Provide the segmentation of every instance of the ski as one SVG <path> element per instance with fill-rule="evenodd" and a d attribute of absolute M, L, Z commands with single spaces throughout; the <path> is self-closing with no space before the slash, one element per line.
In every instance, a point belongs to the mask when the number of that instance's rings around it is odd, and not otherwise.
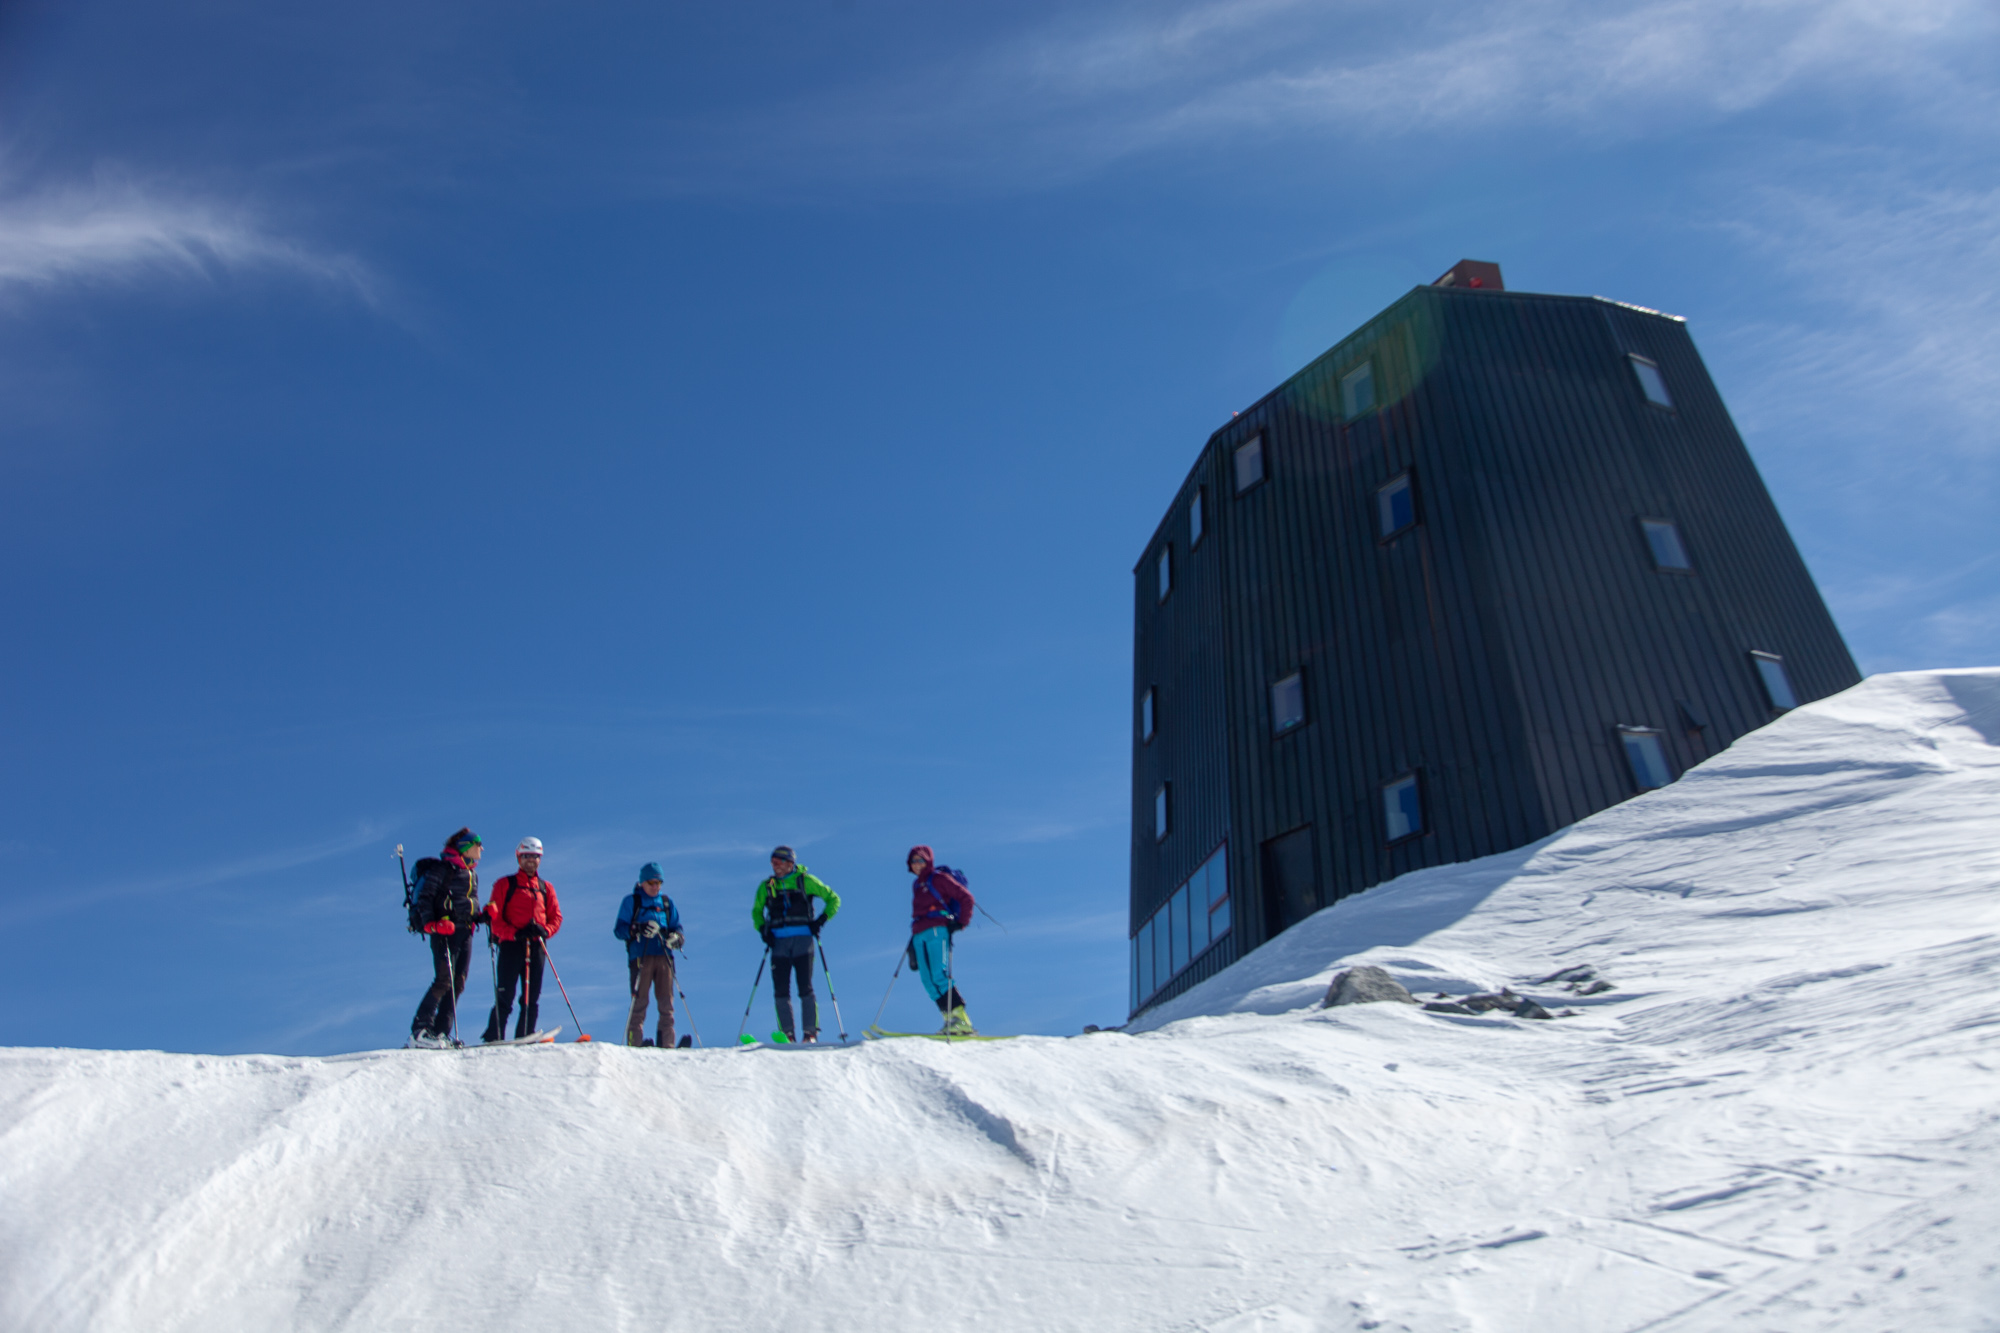
<path fill-rule="evenodd" d="M 538 1031 L 525 1036 L 481 1043 L 486 1046 L 548 1044 L 553 1042 L 556 1036 L 563 1028 L 559 1024 L 557 1028 Z"/>
<path fill-rule="evenodd" d="M 962 1041 L 995 1041 L 1015 1039 L 1014 1034 L 1004 1035 L 990 1035 L 974 1033 L 951 1034 L 939 1032 L 915 1033 L 891 1031 L 872 1026 L 863 1032 L 864 1039 L 873 1040 L 909 1038 L 949 1042 Z"/>

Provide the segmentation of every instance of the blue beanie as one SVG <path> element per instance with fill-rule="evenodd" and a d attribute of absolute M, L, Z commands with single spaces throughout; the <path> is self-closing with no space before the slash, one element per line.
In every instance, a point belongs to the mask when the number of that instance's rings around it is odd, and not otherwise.
<path fill-rule="evenodd" d="M 652 862 L 648 862 L 641 868 L 638 878 L 641 883 L 664 880 L 659 864 Z"/>

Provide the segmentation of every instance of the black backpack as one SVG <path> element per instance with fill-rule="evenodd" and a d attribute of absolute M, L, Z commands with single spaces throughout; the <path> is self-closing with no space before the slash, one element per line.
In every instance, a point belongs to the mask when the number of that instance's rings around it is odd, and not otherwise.
<path fill-rule="evenodd" d="M 408 928 L 411 933 L 422 933 L 425 923 L 421 915 L 421 902 L 432 878 L 441 874 L 445 868 L 443 860 L 435 857 L 426 857 L 419 860 L 412 869 L 412 876 L 406 880 L 405 904 Z"/>

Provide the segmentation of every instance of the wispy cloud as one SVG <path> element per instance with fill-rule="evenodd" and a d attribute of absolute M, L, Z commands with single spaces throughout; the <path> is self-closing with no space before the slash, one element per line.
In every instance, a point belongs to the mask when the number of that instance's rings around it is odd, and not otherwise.
<path fill-rule="evenodd" d="M 129 283 L 162 279 L 211 283 L 227 275 L 279 274 L 337 290 L 373 306 L 381 303 L 380 280 L 355 257 L 323 251 L 279 231 L 249 208 L 105 178 L 82 185 L 11 188 L 0 182 L 0 296 L 76 284 Z"/>
<path fill-rule="evenodd" d="M 1799 281 L 1802 301 L 1816 309 L 1840 311 L 1840 318 L 1768 330 L 1765 339 L 1783 348 L 1781 381 L 1790 381 L 1810 400 L 1792 397 L 1764 408 L 1795 420 L 1818 415 L 1811 408 L 1834 400 L 1863 417 L 1881 417 L 1885 426 L 1924 419 L 1926 452 L 1939 445 L 1974 455 L 2000 453 L 1991 424 L 2000 413 L 2000 326 L 1992 316 L 2000 295 L 2000 187 L 1919 185 L 1899 171 L 1844 174 L 1838 190 L 1768 190 L 1729 226 L 1755 251 Z M 1910 452 L 1898 449 L 1893 465 L 1907 473 Z M 1942 420 L 1952 428 L 1941 435 L 1935 428 Z"/>
<path fill-rule="evenodd" d="M 1589 134 L 1657 134 L 1692 120 L 1736 115 L 1804 88 L 1892 88 L 1914 102 L 1991 103 L 1991 92 L 1967 52 L 1992 45 L 1996 26 L 1991 7 L 1977 0 L 1654 0 L 1606 4 L 1593 0 L 1433 1 L 1414 8 L 1368 0 L 1332 5 L 1304 0 L 1204 0 L 1189 5 L 1132 5 L 1114 16 L 1070 17 L 906 81 L 844 92 L 829 102 L 783 109 L 783 127 L 799 152 L 828 168 L 1067 177 L 1140 153 L 1365 133 L 1378 138 L 1518 123 L 1561 125 Z"/>

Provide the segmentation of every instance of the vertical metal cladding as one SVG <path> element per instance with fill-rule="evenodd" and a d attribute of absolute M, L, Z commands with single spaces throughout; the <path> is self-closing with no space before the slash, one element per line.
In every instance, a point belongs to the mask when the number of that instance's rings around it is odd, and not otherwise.
<path fill-rule="evenodd" d="M 1228 945 L 1136 1003 L 1141 1007 L 1177 993 L 1278 932 L 1293 911 L 1268 892 L 1267 844 L 1310 827 L 1313 902 L 1323 905 L 1409 870 L 1515 848 L 1637 792 L 1617 728 L 1656 729 L 1675 775 L 1772 718 L 1749 654 L 1779 653 L 1801 703 L 1855 684 L 1859 675 L 1680 319 L 1600 299 L 1432 287 L 1416 289 L 1213 436 L 1135 569 L 1135 672 L 1131 920 L 1134 931 L 1225 841 L 1234 921 Z M 1383 818 L 1383 784 L 1417 774 L 1426 825 L 1421 835 L 1391 842 Z M 1640 520 L 1673 522 L 1691 560 L 1687 571 L 1657 568 Z M 1305 723 L 1274 734 L 1270 687 L 1302 672 Z M 1416 522 L 1385 535 L 1378 498 L 1383 486 L 1408 476 Z M 1234 449 L 1253 435 L 1263 440 L 1264 481 L 1239 495 L 1233 487 Z M 1366 410 L 1346 411 L 1341 379 L 1366 362 L 1375 394 Z M 1655 364 L 1673 405 L 1648 402 L 1631 357 Z M 1164 602 L 1154 595 L 1157 553 L 1172 543 L 1174 586 Z M 1186 512 L 1197 487 L 1204 496 L 1205 537 L 1190 549 Z M 1154 838 L 1154 798 L 1162 782 L 1171 790 L 1171 829 Z M 1139 739 L 1138 699 L 1156 689 L 1156 734 Z M 1292 902 L 1305 838 L 1282 843 Z"/>

